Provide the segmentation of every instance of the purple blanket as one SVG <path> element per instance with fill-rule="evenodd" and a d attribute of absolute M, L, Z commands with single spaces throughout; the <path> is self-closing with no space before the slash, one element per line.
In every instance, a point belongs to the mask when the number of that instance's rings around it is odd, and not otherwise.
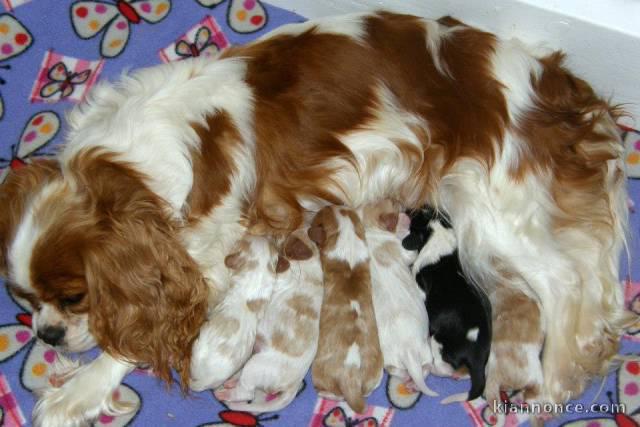
<path fill-rule="evenodd" d="M 0 67 L 0 180 L 10 168 L 28 167 L 29 159 L 52 152 L 64 133 L 64 112 L 85 96 L 88 89 L 99 79 L 114 79 L 125 70 L 201 55 L 211 55 L 229 45 L 245 43 L 283 24 L 305 20 L 296 14 L 253 0 L 98 0 L 89 1 L 48 0 L 0 0 Z M 303 390 L 289 407 L 277 414 L 266 414 L 259 417 L 228 411 L 208 391 L 183 397 L 177 388 L 168 390 L 148 371 L 136 371 L 128 377 L 118 393 L 119 399 L 139 402 L 139 408 L 135 413 L 119 418 L 101 417 L 97 425 L 173 426 L 225 425 L 230 426 L 403 426 L 520 425 L 528 417 L 516 414 L 494 416 L 481 399 L 468 403 L 440 404 L 442 398 L 468 389 L 468 381 L 429 377 L 429 385 L 440 393 L 441 398 L 420 397 L 403 384 L 389 384 L 386 379 L 368 400 L 370 406 L 365 414 L 357 416 L 333 403 L 318 399 L 308 376 Z M 35 399 L 31 391 L 45 382 L 56 354 L 33 339 L 30 329 L 31 315 L 0 286 L 0 426 L 28 425 Z M 629 417 L 640 408 L 640 363 L 628 360 L 602 383 L 594 384 L 578 401 L 585 405 L 579 413 L 567 413 L 548 424 L 556 426 L 576 419 L 589 420 L 578 425 L 593 427 L 615 424 L 611 404 L 623 403 Z M 621 280 L 630 308 L 640 313 L 640 282 L 640 267 L 636 261 L 631 267 L 631 280 Z M 626 129 L 628 166 L 640 168 L 640 134 Z M 631 214 L 631 259 L 637 259 L 640 224 L 637 214 Z M 623 354 L 640 353 L 640 346 L 631 334 L 623 341 Z M 630 196 L 640 208 L 640 182 L 629 180 Z M 639 425 L 626 415 L 616 415 L 619 426 Z M 566 411 L 576 412 L 579 406 L 569 406 Z"/>

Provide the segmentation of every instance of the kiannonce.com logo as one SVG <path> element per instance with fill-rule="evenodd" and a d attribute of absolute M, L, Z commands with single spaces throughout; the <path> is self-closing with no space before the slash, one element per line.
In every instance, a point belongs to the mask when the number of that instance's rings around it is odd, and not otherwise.
<path fill-rule="evenodd" d="M 626 413 L 626 405 L 623 403 L 596 403 L 592 404 L 574 403 L 557 404 L 547 403 L 523 403 L 501 402 L 494 401 L 493 406 L 494 413 L 505 414 L 530 414 L 534 415 L 549 414 L 557 415 L 562 414 L 593 413 L 607 413 L 611 414 Z"/>

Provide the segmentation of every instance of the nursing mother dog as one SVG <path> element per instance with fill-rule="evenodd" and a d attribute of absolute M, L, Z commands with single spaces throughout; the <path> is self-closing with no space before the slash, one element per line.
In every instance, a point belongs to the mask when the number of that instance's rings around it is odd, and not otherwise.
<path fill-rule="evenodd" d="M 517 41 L 505 41 L 446 17 L 438 21 L 383 12 L 339 17 L 286 26 L 247 46 L 233 47 L 214 60 L 195 59 L 139 70 L 113 84 L 102 84 L 68 117 L 70 130 L 57 160 L 40 162 L 10 176 L 2 188 L 0 222 L 1 268 L 14 292 L 31 302 L 38 336 L 63 350 L 77 351 L 97 344 L 104 352 L 95 361 L 70 374 L 62 386 L 44 391 L 34 412 L 36 425 L 77 425 L 111 407 L 110 394 L 136 363 L 149 364 L 164 380 L 170 380 L 170 367 L 175 367 L 185 388 L 202 373 L 190 357 L 207 351 L 206 342 L 193 345 L 208 313 L 223 296 L 229 279 L 223 260 L 244 232 L 278 237 L 298 228 L 325 204 L 356 206 L 392 197 L 407 208 L 435 205 L 452 219 L 464 271 L 482 287 L 501 282 L 538 297 L 547 329 L 543 360 L 543 398 L 558 403 L 580 394 L 589 378 L 604 372 L 617 349 L 624 318 L 617 268 L 626 220 L 624 177 L 620 162 L 621 147 L 614 122 L 616 111 L 564 66 L 562 53 L 537 56 Z"/>

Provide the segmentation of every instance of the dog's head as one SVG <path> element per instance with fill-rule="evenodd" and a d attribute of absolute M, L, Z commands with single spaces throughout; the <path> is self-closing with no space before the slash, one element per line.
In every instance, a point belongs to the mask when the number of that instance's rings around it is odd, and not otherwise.
<path fill-rule="evenodd" d="M 65 164 L 65 173 L 54 161 L 39 162 L 10 175 L 0 189 L 0 268 L 15 296 L 29 303 L 33 311 L 33 326 L 38 338 L 65 351 L 83 351 L 97 344 L 112 355 L 151 365 L 163 379 L 170 379 L 171 364 L 187 379 L 191 345 L 206 315 L 207 287 L 197 267 L 177 239 L 175 227 L 162 201 L 144 184 L 144 178 L 130 166 L 100 152 L 90 150 Z"/>
<path fill-rule="evenodd" d="M 450 221 L 446 215 L 427 206 L 423 209 L 420 209 L 407 212 L 411 220 L 409 228 L 409 234 L 403 239 L 402 244 L 405 249 L 410 250 L 421 250 L 431 238 L 434 230 L 431 224 L 435 221 L 447 229 L 452 228 Z"/>
<path fill-rule="evenodd" d="M 339 233 L 339 223 L 336 214 L 336 208 L 333 206 L 327 206 L 320 210 L 313 219 L 311 225 L 308 230 L 308 235 L 311 240 L 316 243 L 321 250 L 327 250 L 335 247 Z"/>

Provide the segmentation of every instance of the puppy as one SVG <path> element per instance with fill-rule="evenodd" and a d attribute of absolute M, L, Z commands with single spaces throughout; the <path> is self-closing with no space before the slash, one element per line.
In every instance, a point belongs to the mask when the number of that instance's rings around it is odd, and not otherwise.
<path fill-rule="evenodd" d="M 524 400 L 528 402 L 539 400 L 543 385 L 543 375 L 540 357 L 544 341 L 544 334 L 540 309 L 538 301 L 520 291 L 505 286 L 501 284 L 497 284 L 494 292 L 490 295 L 493 311 L 492 340 L 490 354 L 487 367 L 487 380 L 485 390 L 485 396 L 490 405 L 494 401 L 500 402 L 500 391 L 523 390 Z"/>
<path fill-rule="evenodd" d="M 371 255 L 370 264 L 374 308 L 385 369 L 392 375 L 405 379 L 408 375 L 422 393 L 432 396 L 438 395 L 427 387 L 424 380 L 423 372 L 429 369 L 433 362 L 429 341 L 428 317 L 425 307 L 425 294 L 416 284 L 410 268 L 416 256 L 416 252 L 404 250 L 400 240 L 409 233 L 410 218 L 405 214 L 400 212 L 400 206 L 389 200 L 367 205 L 359 210 L 365 228 L 366 240 Z"/>
<path fill-rule="evenodd" d="M 300 389 L 304 378 L 315 356 L 318 343 L 320 311 L 324 289 L 323 284 L 322 267 L 317 247 L 308 237 L 306 230 L 300 229 L 292 233 L 285 241 L 282 250 L 284 256 L 290 263 L 289 268 L 279 274 L 278 281 L 271 298 L 267 305 L 263 319 L 259 323 L 254 353 L 243 368 L 237 380 L 226 382 L 225 387 L 215 392 L 217 399 L 225 401 L 230 409 L 249 412 L 272 412 L 284 408 L 293 400 Z M 254 399 L 256 389 L 269 393 L 279 393 L 278 397 L 265 403 L 245 402 Z"/>
<path fill-rule="evenodd" d="M 310 239 L 317 243 L 320 250 L 325 289 L 320 318 L 320 330 L 318 350 L 312 369 L 313 382 L 320 395 L 332 399 L 343 397 L 354 411 L 361 414 L 366 408 L 365 398 L 379 385 L 382 378 L 383 358 L 380 347 L 372 299 L 369 257 L 363 225 L 354 211 L 342 207 L 330 206 L 320 210 L 313 220 L 308 232 Z"/>
<path fill-rule="evenodd" d="M 279 258 L 275 247 L 267 238 L 247 235 L 237 243 L 234 252 L 225 257 L 225 264 L 231 271 L 231 287 L 220 304 L 216 306 L 202 329 L 194 345 L 190 387 L 197 392 L 210 388 L 215 389 L 236 372 L 250 356 L 255 340 L 258 321 L 263 315 L 265 306 L 271 295 L 277 271 L 286 267 L 287 263 Z"/>
<path fill-rule="evenodd" d="M 489 357 L 491 342 L 491 308 L 487 297 L 466 280 L 459 260 L 455 235 L 447 218 L 431 209 L 412 211 L 410 233 L 403 241 L 403 246 L 409 250 L 421 250 L 412 268 L 419 286 L 426 292 L 426 306 L 429 319 L 430 341 L 434 359 L 434 374 L 451 376 L 454 370 L 464 367 L 468 369 L 471 379 L 471 387 L 467 399 L 472 400 L 480 396 L 485 388 L 485 367 Z"/>

